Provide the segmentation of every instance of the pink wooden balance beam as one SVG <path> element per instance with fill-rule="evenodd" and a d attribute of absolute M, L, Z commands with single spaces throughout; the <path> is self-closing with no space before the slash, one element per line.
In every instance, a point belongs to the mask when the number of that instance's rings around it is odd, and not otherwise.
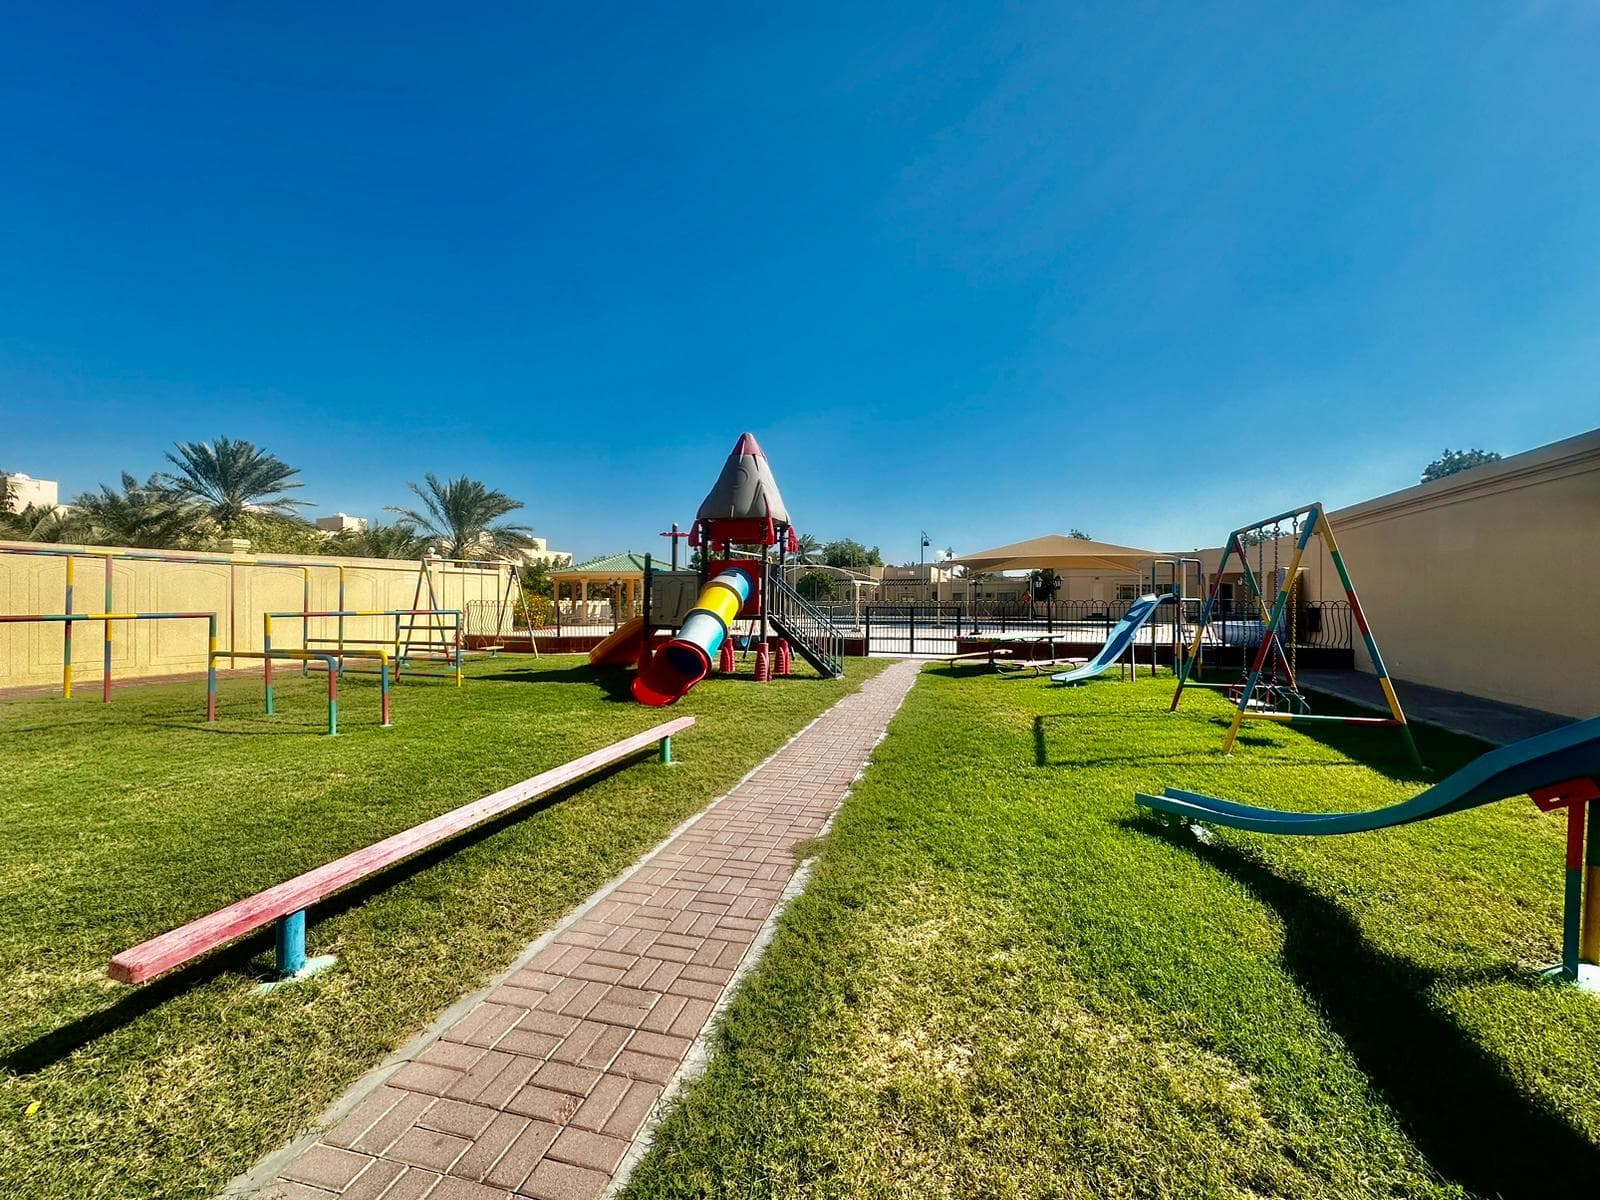
<path fill-rule="evenodd" d="M 305 910 L 329 896 L 541 796 L 658 744 L 660 762 L 671 764 L 671 736 L 695 724 L 695 717 L 681 717 L 655 726 L 346 855 L 117 954 L 106 969 L 111 979 L 128 984 L 140 984 L 275 921 L 278 980 L 301 978 L 333 963 L 332 955 L 308 961 L 305 952 Z"/>

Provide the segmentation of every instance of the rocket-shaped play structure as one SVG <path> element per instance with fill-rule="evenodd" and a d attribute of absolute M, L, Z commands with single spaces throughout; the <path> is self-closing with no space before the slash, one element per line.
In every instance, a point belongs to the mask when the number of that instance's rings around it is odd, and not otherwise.
<path fill-rule="evenodd" d="M 698 511 L 688 540 L 702 551 L 703 568 L 699 573 L 646 571 L 645 612 L 591 651 L 595 663 L 638 662 L 631 690 L 636 701 L 659 707 L 676 702 L 717 666 L 731 671 L 736 621 L 748 624 L 757 680 L 770 679 L 774 657 L 781 673 L 786 673 L 791 654 L 798 654 L 825 676 L 837 677 L 843 674 L 842 638 L 827 616 L 800 596 L 784 577 L 784 568 L 799 543 L 767 459 L 752 433 L 742 433 Z"/>

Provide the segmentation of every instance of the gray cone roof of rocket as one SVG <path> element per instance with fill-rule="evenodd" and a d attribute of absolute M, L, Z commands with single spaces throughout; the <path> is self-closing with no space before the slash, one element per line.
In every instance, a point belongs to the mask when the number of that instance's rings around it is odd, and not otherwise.
<path fill-rule="evenodd" d="M 764 453 L 751 433 L 744 432 L 730 453 L 715 484 L 699 507 L 696 520 L 771 520 L 777 524 L 789 524 L 788 513 Z"/>

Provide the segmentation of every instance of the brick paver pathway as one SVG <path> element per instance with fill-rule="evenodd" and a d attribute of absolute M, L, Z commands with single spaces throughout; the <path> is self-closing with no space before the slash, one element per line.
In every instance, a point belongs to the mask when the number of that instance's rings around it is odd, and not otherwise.
<path fill-rule="evenodd" d="M 258 1195 L 279 1200 L 488 1200 L 588 1200 L 603 1194 L 775 908 L 797 866 L 792 847 L 818 834 L 843 799 L 916 677 L 920 663 L 900 661 L 836 704 L 701 816 L 615 884 L 593 905 L 291 1161 Z"/>

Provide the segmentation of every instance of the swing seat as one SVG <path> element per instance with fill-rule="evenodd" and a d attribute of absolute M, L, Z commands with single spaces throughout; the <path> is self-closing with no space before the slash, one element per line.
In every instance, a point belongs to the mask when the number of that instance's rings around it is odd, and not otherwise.
<path fill-rule="evenodd" d="M 1310 705 L 1306 698 L 1295 686 L 1268 682 L 1256 684 L 1247 708 L 1253 711 L 1291 712 L 1300 715 L 1310 712 Z M 1243 697 L 1244 682 L 1236 682 L 1228 687 L 1226 694 L 1231 702 L 1237 705 Z"/>

